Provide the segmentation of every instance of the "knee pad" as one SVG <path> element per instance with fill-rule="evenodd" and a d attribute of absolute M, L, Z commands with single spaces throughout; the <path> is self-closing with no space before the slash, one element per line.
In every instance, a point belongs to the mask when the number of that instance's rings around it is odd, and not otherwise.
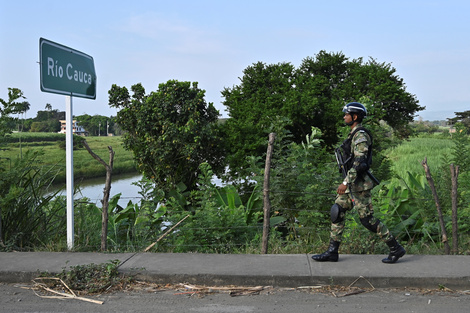
<path fill-rule="evenodd" d="M 331 222 L 334 223 L 338 223 L 343 221 L 344 219 L 344 214 L 343 214 L 345 211 L 339 204 L 335 203 L 331 208 Z"/>
<path fill-rule="evenodd" d="M 380 222 L 378 219 L 375 219 L 375 223 L 373 223 L 373 216 L 371 215 L 369 215 L 363 218 L 360 218 L 362 225 L 370 231 L 376 233 L 377 233 L 377 229 Z"/>

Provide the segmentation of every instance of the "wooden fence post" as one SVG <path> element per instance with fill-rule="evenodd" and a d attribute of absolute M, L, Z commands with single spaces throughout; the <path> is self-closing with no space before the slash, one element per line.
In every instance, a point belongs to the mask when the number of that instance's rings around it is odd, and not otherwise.
<path fill-rule="evenodd" d="M 452 198 L 452 240 L 453 244 L 452 253 L 454 254 L 458 254 L 458 207 L 457 209 L 458 201 L 458 184 L 459 166 L 454 166 L 454 164 L 450 164 L 450 168 L 452 185 L 452 194 L 451 192 Z"/>
<path fill-rule="evenodd" d="M 421 163 L 425 170 L 426 177 L 430 186 L 435 202 L 436 207 L 438 214 L 441 229 L 442 233 L 442 241 L 444 245 L 445 250 L 445 254 L 450 254 L 450 246 L 449 246 L 447 234 L 444 221 L 443 216 L 435 186 L 430 171 L 429 167 L 427 163 L 427 159 L 425 156 L 425 158 Z"/>
<path fill-rule="evenodd" d="M 107 242 L 108 220 L 108 213 L 109 199 L 111 187 L 111 181 L 113 166 L 114 157 L 115 153 L 110 145 L 108 146 L 109 156 L 109 164 L 108 164 L 92 151 L 88 144 L 86 140 L 83 140 L 83 144 L 86 149 L 92 157 L 98 161 L 105 167 L 106 171 L 106 178 L 103 198 L 102 203 L 102 220 L 101 243 L 101 251 L 107 251 Z"/>
<path fill-rule="evenodd" d="M 264 181 L 263 186 L 263 195 L 264 203 L 263 207 L 264 215 L 263 228 L 262 249 L 261 254 L 267 254 L 268 248 L 269 235 L 270 227 L 270 210 L 269 187 L 270 173 L 271 163 L 271 159 L 273 150 L 273 146 L 275 138 L 275 133 L 270 133 L 268 143 L 267 153 L 265 165 Z"/>

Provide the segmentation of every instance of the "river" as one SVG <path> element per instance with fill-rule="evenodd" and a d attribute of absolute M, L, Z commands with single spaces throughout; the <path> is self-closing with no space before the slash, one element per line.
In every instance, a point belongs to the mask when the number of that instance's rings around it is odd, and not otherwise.
<path fill-rule="evenodd" d="M 138 191 L 141 191 L 140 187 L 132 184 L 132 183 L 140 181 L 143 175 L 136 173 L 131 173 L 129 174 L 113 175 L 112 178 L 110 198 L 119 193 L 122 193 L 118 203 L 120 206 L 125 207 L 129 201 L 136 203 L 140 201 L 141 197 Z M 88 179 L 79 183 L 75 183 L 75 188 L 79 187 L 79 192 L 75 195 L 74 200 L 79 199 L 84 197 L 88 198 L 90 202 L 95 203 L 98 207 L 102 207 L 101 201 L 103 197 L 103 192 L 105 184 L 105 177 L 100 178 Z M 221 180 L 214 176 L 213 181 L 217 186 L 222 186 Z M 62 195 L 66 195 L 65 186 L 62 193 Z"/>
<path fill-rule="evenodd" d="M 118 203 L 125 208 L 130 199 L 133 203 L 139 202 L 141 196 L 139 195 L 140 187 L 131 184 L 140 180 L 143 175 L 136 173 L 131 173 L 129 174 L 113 175 L 112 178 L 110 198 L 119 193 L 121 193 L 121 197 Z M 79 189 L 73 198 L 76 200 L 84 197 L 88 198 L 90 202 L 95 203 L 98 207 L 102 207 L 101 201 L 103 197 L 103 192 L 105 184 L 105 177 L 89 179 L 80 182 L 76 182 L 75 187 Z M 66 195 L 65 187 L 61 194 Z"/>

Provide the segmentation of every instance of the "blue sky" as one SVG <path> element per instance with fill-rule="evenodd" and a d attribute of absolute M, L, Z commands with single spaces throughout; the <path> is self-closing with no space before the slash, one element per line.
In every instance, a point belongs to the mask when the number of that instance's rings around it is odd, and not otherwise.
<path fill-rule="evenodd" d="M 227 116 L 222 104 L 221 90 L 238 84 L 245 68 L 259 61 L 269 64 L 289 62 L 298 67 L 304 58 L 315 56 L 321 49 L 330 52 L 341 52 L 351 59 L 372 57 L 380 62 L 391 63 L 405 83 L 409 92 L 415 95 L 426 110 L 418 113 L 424 120 L 440 120 L 455 116 L 454 112 L 470 110 L 470 92 L 468 75 L 470 68 L 470 2 L 461 0 L 407 1 L 279 1 L 275 0 L 201 1 L 98 1 L 46 1 L 0 0 L 0 98 L 6 99 L 8 87 L 20 88 L 31 105 L 26 117 L 33 117 L 49 103 L 53 109 L 65 110 L 65 96 L 40 91 L 39 58 L 39 37 L 46 38 L 93 56 L 98 80 L 96 100 L 73 98 L 73 115 L 116 115 L 117 111 L 108 106 L 108 91 L 112 84 L 129 87 L 136 83 L 142 83 L 148 93 L 157 90 L 159 84 L 171 79 L 198 82 L 200 88 L 206 90 L 206 101 L 213 103 L 223 116 Z"/>

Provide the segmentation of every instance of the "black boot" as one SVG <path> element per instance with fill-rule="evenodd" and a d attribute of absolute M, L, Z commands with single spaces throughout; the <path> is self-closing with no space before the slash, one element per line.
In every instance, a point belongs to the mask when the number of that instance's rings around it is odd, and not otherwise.
<path fill-rule="evenodd" d="M 406 251 L 396 240 L 393 236 L 392 239 L 385 243 L 389 246 L 390 250 L 388 257 L 382 260 L 383 263 L 387 263 L 391 264 L 397 262 L 399 258 L 403 257 L 405 255 Z"/>
<path fill-rule="evenodd" d="M 312 256 L 312 259 L 316 261 L 325 262 L 325 261 L 336 262 L 338 261 L 338 251 L 340 243 L 341 242 L 330 240 L 330 244 L 327 251 L 322 254 Z"/>

